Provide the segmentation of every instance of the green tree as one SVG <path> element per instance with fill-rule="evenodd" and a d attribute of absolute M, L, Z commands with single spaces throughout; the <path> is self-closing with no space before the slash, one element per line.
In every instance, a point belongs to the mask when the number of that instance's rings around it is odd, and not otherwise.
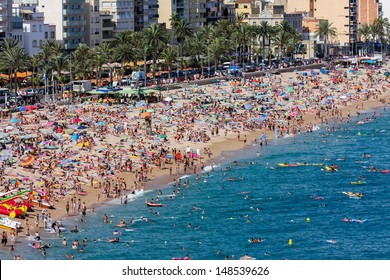
<path fill-rule="evenodd" d="M 2 51 L 0 59 L 0 63 L 3 69 L 7 69 L 9 74 L 11 78 L 11 83 L 13 86 L 15 93 L 18 91 L 18 85 L 17 72 L 24 69 L 27 65 L 27 60 L 28 56 L 25 54 L 23 49 L 19 45 L 18 41 L 13 38 L 6 38 L 2 43 L 0 47 Z M 13 75 L 13 80 L 12 78 Z"/>
<path fill-rule="evenodd" d="M 326 59 L 328 56 L 328 42 L 330 38 L 334 38 L 337 37 L 337 29 L 331 25 L 333 25 L 334 24 L 326 20 L 321 20 L 323 21 L 320 21 L 319 25 L 316 30 L 315 36 L 318 37 L 322 37 L 324 42 L 324 58 Z"/>
<path fill-rule="evenodd" d="M 364 25 L 361 25 L 358 31 L 359 37 L 360 35 L 360 39 L 362 42 L 362 36 L 364 39 L 364 43 L 363 54 L 366 55 L 367 55 L 367 43 L 370 39 L 372 36 L 372 31 L 371 26 L 367 24 L 362 24 Z"/>
<path fill-rule="evenodd" d="M 169 80 L 171 77 L 171 73 L 172 65 L 177 62 L 178 54 L 176 48 L 173 46 L 169 46 L 163 51 L 162 55 L 162 59 L 164 59 L 164 63 L 167 65 L 168 69 L 168 74 Z"/>
<path fill-rule="evenodd" d="M 157 65 L 157 61 L 167 44 L 169 40 L 168 38 L 168 34 L 165 28 L 164 28 L 159 24 L 153 23 L 147 28 L 143 30 L 144 32 L 144 48 L 143 53 L 150 52 L 153 61 L 153 65 Z M 155 75 L 155 72 L 153 72 L 153 75 Z"/>

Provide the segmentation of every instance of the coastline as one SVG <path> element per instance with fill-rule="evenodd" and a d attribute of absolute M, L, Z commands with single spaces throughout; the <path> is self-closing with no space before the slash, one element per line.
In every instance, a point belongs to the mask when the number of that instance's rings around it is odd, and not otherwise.
<path fill-rule="evenodd" d="M 230 131 L 226 137 L 221 135 L 213 137 L 208 143 L 196 144 L 203 150 L 206 148 L 210 149 L 212 153 L 209 158 L 205 153 L 196 162 L 197 170 L 199 174 L 201 161 L 206 166 L 218 163 L 220 157 L 224 155 L 224 152 L 236 152 L 252 146 L 254 139 L 259 139 L 263 132 L 267 134 L 269 140 L 275 139 L 273 131 L 263 129 L 259 130 L 242 132 L 240 139 L 237 138 L 237 134 Z M 185 175 L 195 174 L 191 170 L 184 175 L 182 167 L 179 174 L 169 175 L 169 168 L 161 169 L 157 167 L 153 167 L 152 172 L 148 174 L 148 181 L 137 187 L 142 188 L 146 191 L 151 190 L 156 190 Z M 378 98 L 354 103 L 352 102 L 346 106 L 338 107 L 344 120 L 345 122 L 348 111 L 351 116 L 356 116 L 357 112 L 364 111 L 379 110 L 389 104 L 381 102 Z M 87 196 L 81 196 L 77 195 L 76 197 L 81 199 L 89 210 L 102 205 L 109 200 L 113 200 L 112 195 L 108 198 L 101 194 L 101 190 L 97 188 L 88 187 L 88 192 Z M 56 203 L 56 209 L 50 210 L 52 221 L 60 220 L 66 217 L 65 206 L 70 197 Z M 301 127 L 311 124 L 323 125 L 327 122 L 331 122 L 333 118 L 330 115 L 322 124 L 320 119 L 316 118 L 315 112 L 306 112 L 303 118 L 304 121 Z M 124 178 L 129 185 L 135 181 L 135 174 L 126 172 L 119 175 L 120 177 Z M 380 98 L 387 100 L 390 96 L 390 92 L 387 90 L 381 94 Z M 42 226 L 29 233 L 32 235 L 34 231 L 43 232 Z M 75 216 L 81 215 L 78 213 L 73 213 L 70 215 Z M 246 135 L 248 141 L 245 143 L 243 139 Z M 178 143 L 183 148 L 186 143 Z M 21 232 L 18 236 L 22 237 L 25 232 Z M 31 218 L 39 211 L 34 212 Z M 100 195 L 99 202 L 97 196 Z M 295 73 L 288 73 L 291 75 Z"/>

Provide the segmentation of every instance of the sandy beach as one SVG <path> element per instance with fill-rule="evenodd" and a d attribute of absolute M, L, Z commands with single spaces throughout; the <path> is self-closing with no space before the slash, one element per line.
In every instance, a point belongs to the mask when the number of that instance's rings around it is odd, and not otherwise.
<path fill-rule="evenodd" d="M 11 193 L 30 188 L 34 190 L 26 199 L 30 201 L 38 200 L 38 205 L 21 217 L 14 218 L 23 225 L 17 236 L 32 235 L 67 215 L 82 216 L 109 199 L 117 199 L 127 204 L 127 196 L 133 193 L 151 189 L 157 189 L 185 175 L 201 173 L 204 166 L 218 164 L 218 158 L 226 151 L 235 151 L 254 145 L 265 145 L 273 138 L 313 131 L 318 124 L 330 129 L 339 122 L 351 121 L 352 117 L 363 111 L 368 111 L 383 107 L 388 103 L 390 95 L 388 84 L 383 75 L 384 70 L 364 69 L 360 68 L 354 72 L 344 69 L 333 70 L 327 75 L 319 73 L 319 69 L 312 73 L 292 72 L 252 79 L 244 82 L 235 81 L 163 92 L 163 102 L 149 104 L 138 102 L 130 106 L 118 105 L 109 106 L 104 104 L 88 102 L 78 105 L 26 110 L 3 117 L 1 127 L 3 143 L 1 167 L 2 193 Z M 45 199 L 54 209 L 40 207 Z M 32 163 L 25 163 L 29 156 Z"/>

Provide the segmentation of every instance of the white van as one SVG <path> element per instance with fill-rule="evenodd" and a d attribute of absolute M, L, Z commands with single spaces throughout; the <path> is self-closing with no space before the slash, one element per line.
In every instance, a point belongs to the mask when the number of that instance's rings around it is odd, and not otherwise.
<path fill-rule="evenodd" d="M 228 70 L 231 66 L 231 62 L 224 62 L 223 64 L 223 68 L 224 70 Z"/>

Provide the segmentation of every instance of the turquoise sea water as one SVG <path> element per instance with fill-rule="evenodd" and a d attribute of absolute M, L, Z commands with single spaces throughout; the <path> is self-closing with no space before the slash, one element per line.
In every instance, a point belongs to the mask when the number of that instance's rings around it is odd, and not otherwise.
<path fill-rule="evenodd" d="M 320 131 L 295 137 L 276 140 L 264 147 L 251 147 L 239 152 L 223 154 L 222 165 L 215 168 L 215 172 L 201 178 L 189 177 L 190 188 L 181 187 L 181 193 L 173 199 L 166 197 L 160 199 L 164 207 L 148 210 L 144 200 L 157 197 L 158 191 L 146 192 L 136 197 L 125 206 L 114 201 L 96 209 L 94 214 L 88 213 L 84 222 L 80 222 L 80 216 L 63 219 L 68 231 L 62 235 L 68 239 L 68 246 L 61 247 L 62 238 L 52 234 L 42 235 L 44 243 L 51 242 L 52 248 L 46 250 L 47 256 L 43 257 L 41 253 L 24 243 L 17 243 L 15 252 L 0 250 L 0 259 L 11 259 L 15 254 L 27 259 L 65 259 L 65 254 L 73 253 L 76 259 L 138 259 L 159 260 L 188 255 L 195 260 L 222 259 L 233 256 L 237 259 L 247 253 L 257 259 L 295 259 L 316 260 L 335 259 L 371 260 L 390 259 L 390 208 L 389 174 L 370 172 L 374 166 L 381 170 L 390 168 L 390 113 L 380 111 L 376 120 L 360 125 L 355 125 L 356 120 L 372 116 L 370 112 L 347 124 L 342 124 L 341 129 L 328 134 L 323 126 Z M 133 218 L 147 217 L 148 221 L 139 221 L 129 226 L 130 232 L 119 228 L 115 225 L 123 218 L 128 223 Z M 88 238 L 88 243 L 83 252 L 71 249 L 70 244 L 75 238 L 81 242 L 83 238 Z M 307 162 L 309 166 L 269 168 L 285 162 Z M 339 164 L 339 172 L 328 172 L 314 164 Z M 106 238 L 112 238 L 114 230 L 122 231 L 118 243 L 108 243 Z M 350 198 L 341 192 L 363 192 L 362 199 Z M 170 194 L 174 189 L 173 185 L 160 188 L 164 195 Z M 352 219 L 364 219 L 364 223 L 341 221 L 345 217 Z M 264 238 L 263 243 L 249 243 L 250 238 Z M 349 182 L 359 181 L 359 175 L 367 184 L 356 185 Z M 103 213 L 108 215 L 111 223 L 102 223 Z M 68 232 L 74 225 L 82 230 L 78 233 Z M 371 158 L 362 158 L 363 153 L 370 153 Z M 238 162 L 237 167 L 230 164 L 235 158 Z M 221 170 L 231 165 L 231 170 Z M 261 157 L 256 156 L 257 151 L 261 152 Z M 335 245 L 326 241 L 335 240 Z"/>

